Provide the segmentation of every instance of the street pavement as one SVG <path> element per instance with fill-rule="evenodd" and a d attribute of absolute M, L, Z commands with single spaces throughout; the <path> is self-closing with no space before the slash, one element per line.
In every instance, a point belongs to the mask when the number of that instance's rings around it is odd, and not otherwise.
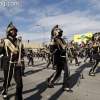
<path fill-rule="evenodd" d="M 70 81 L 70 87 L 72 88 L 73 92 L 74 93 L 70 93 L 68 92 L 62 91 L 63 73 L 62 71 L 61 77 L 60 75 L 58 79 L 57 79 L 53 85 L 55 87 L 51 88 L 48 88 L 46 82 L 46 78 L 47 78 L 56 70 L 52 70 L 52 65 L 50 65 L 48 69 L 45 69 L 46 63 L 46 62 L 44 59 L 42 62 L 41 58 L 34 58 L 34 65 L 36 66 L 32 67 L 31 64 L 29 67 L 27 64 L 28 61 L 25 57 L 25 63 L 26 67 L 25 72 L 26 77 L 23 77 L 23 99 L 26 100 L 100 100 L 100 69 L 99 64 L 96 70 L 96 75 L 95 77 L 87 75 L 90 69 L 93 64 L 94 63 L 90 63 L 89 64 L 88 59 L 86 63 L 83 62 L 84 59 L 79 59 L 80 66 L 76 66 L 74 60 L 72 63 L 69 67 L 70 67 L 71 78 Z M 15 87 L 16 85 L 14 79 L 12 79 L 12 90 L 10 87 L 8 93 L 9 93 L 9 97 L 8 95 L 9 100 L 14 100 L 15 92 Z M 2 91 L 3 77 L 3 73 L 4 72 L 0 71 L 0 92 Z M 1 93 L 0 96 L 0 100 L 3 100 L 2 97 Z"/>

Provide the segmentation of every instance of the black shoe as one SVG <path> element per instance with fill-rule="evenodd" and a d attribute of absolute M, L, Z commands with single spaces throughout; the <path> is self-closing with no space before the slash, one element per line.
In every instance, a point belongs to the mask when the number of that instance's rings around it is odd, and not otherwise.
<path fill-rule="evenodd" d="M 64 88 L 61 90 L 66 91 L 72 93 L 73 91 L 72 92 L 71 88 Z"/>
<path fill-rule="evenodd" d="M 47 78 L 46 81 L 49 88 L 52 88 L 52 84 L 49 82 L 49 78 Z"/>

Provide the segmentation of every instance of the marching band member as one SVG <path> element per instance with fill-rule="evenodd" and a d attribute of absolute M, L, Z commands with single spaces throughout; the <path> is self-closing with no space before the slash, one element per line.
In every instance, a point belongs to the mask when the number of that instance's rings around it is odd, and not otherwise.
<path fill-rule="evenodd" d="M 69 80 L 70 79 L 69 70 L 67 65 L 66 54 L 66 45 L 64 45 L 63 40 L 62 38 L 61 38 L 63 34 L 63 30 L 57 27 L 59 26 L 57 25 L 52 29 L 51 33 L 52 37 L 50 45 L 50 52 L 52 53 L 56 50 L 55 54 L 54 52 L 55 57 L 55 61 L 57 66 L 56 71 L 57 72 L 55 72 L 48 78 L 46 80 L 48 87 L 52 87 L 52 83 L 56 80 L 59 75 L 60 77 L 60 75 L 63 69 L 64 71 L 64 75 L 63 86 L 63 90 L 68 92 L 72 92 L 72 91 L 69 87 L 68 79 Z"/>
<path fill-rule="evenodd" d="M 28 59 L 29 59 L 28 64 L 28 66 L 31 61 L 31 65 L 34 67 L 33 54 L 32 48 L 29 48 L 28 51 L 27 56 L 28 54 Z"/>
<path fill-rule="evenodd" d="M 95 33 L 92 37 L 92 40 L 94 43 L 92 47 L 93 49 L 93 55 L 94 63 L 92 67 L 89 72 L 90 77 L 91 76 L 95 76 L 95 73 L 94 72 L 96 68 L 100 61 L 100 32 L 97 32 L 99 33 Z"/>
<path fill-rule="evenodd" d="M 13 76 L 14 74 L 14 78 L 16 83 L 16 85 L 15 100 L 23 100 L 22 95 L 23 85 L 21 71 L 21 67 L 17 64 L 18 62 L 19 53 L 19 49 L 17 45 L 16 44 L 16 39 L 17 33 L 18 31 L 16 27 L 12 25 L 12 21 L 8 26 L 6 32 L 7 38 L 4 38 L 2 43 L 1 44 L 3 45 L 0 45 L 0 54 L 3 54 L 2 61 L 2 66 L 4 77 L 3 88 L 2 95 L 4 99 L 7 99 L 8 93 L 8 87 L 9 87 L 11 83 L 10 83 Z"/>

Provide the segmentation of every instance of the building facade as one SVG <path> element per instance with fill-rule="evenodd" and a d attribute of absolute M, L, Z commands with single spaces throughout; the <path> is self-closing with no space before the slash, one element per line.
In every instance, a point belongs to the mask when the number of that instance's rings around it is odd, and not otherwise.
<path fill-rule="evenodd" d="M 25 49 L 25 53 L 26 52 L 29 50 L 27 49 L 31 47 L 34 52 L 37 52 L 37 49 L 41 49 L 44 48 L 44 44 L 42 43 L 38 43 L 28 42 L 24 42 L 23 44 Z"/>

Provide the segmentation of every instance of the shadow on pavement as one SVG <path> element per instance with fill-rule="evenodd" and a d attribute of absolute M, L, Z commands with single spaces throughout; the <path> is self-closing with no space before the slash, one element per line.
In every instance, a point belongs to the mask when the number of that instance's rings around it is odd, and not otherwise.
<path fill-rule="evenodd" d="M 80 84 L 80 79 L 85 79 L 84 76 L 84 72 L 83 72 L 85 68 L 92 67 L 93 64 L 91 63 L 84 63 L 84 64 L 80 66 L 80 67 L 76 69 L 74 74 L 71 75 L 71 79 L 69 80 L 70 82 L 70 88 L 72 88 L 77 84 L 78 87 Z"/>
<path fill-rule="evenodd" d="M 48 100 L 57 100 L 62 94 L 63 92 L 61 87 L 57 92 L 52 95 Z"/>
<path fill-rule="evenodd" d="M 0 77 L 0 83 L 3 82 L 3 79 L 4 78 Z"/>
<path fill-rule="evenodd" d="M 70 83 L 70 87 L 73 88 L 76 84 L 77 83 L 79 78 L 81 74 L 82 73 L 83 75 L 82 71 L 83 72 L 84 69 L 88 67 L 90 67 L 94 64 L 86 63 L 84 64 L 77 69 L 76 70 L 75 72 L 77 72 L 72 75 L 70 81 L 69 79 Z M 51 96 L 48 100 L 57 100 L 62 94 L 63 92 L 61 87 L 56 93 L 53 93 L 55 94 Z M 54 85 L 62 85 L 64 83 L 54 83 Z M 82 77 L 82 79 L 84 79 L 84 75 L 80 77 Z M 73 90 L 73 89 L 72 88 L 72 90 Z"/>
<path fill-rule="evenodd" d="M 40 64 L 35 65 L 33 66 L 37 66 L 42 65 L 47 63 L 42 63 Z"/>
<path fill-rule="evenodd" d="M 50 89 L 52 88 L 48 88 L 46 82 L 45 81 L 39 84 L 34 88 L 27 90 L 23 91 L 23 93 L 24 95 L 28 93 L 32 93 L 34 91 L 38 91 L 36 93 L 24 99 L 25 100 L 40 100 L 44 97 L 42 97 L 42 93 L 45 92 L 45 91 L 47 88 Z M 61 96 L 63 92 L 61 87 L 55 94 L 48 98 L 46 99 L 49 100 L 58 100 L 56 99 L 60 97 L 60 94 Z M 8 96 L 8 100 L 10 100 L 11 97 L 15 95 L 13 94 L 12 94 Z M 62 85 L 62 83 L 54 83 L 54 85 Z"/>
<path fill-rule="evenodd" d="M 40 95 L 47 89 L 46 85 L 47 85 L 45 81 L 41 83 L 36 86 L 38 87 L 24 91 L 23 90 L 23 94 L 26 94 L 32 92 L 36 90 L 38 90 L 37 93 L 34 94 L 24 99 L 25 100 L 41 100 L 42 96 Z"/>
<path fill-rule="evenodd" d="M 38 91 L 36 93 L 24 99 L 25 100 L 41 100 L 42 98 L 42 93 L 45 92 L 46 88 L 47 90 L 47 85 L 45 81 L 39 84 L 36 84 L 38 85 L 34 88 L 33 86 L 33 89 L 31 89 L 23 91 L 23 93 L 24 95 L 28 93 L 32 93 L 34 91 Z M 77 83 L 80 77 L 80 76 L 84 70 L 85 68 L 92 67 L 93 64 L 89 63 L 86 63 L 84 64 L 78 68 L 76 69 L 74 74 L 72 74 L 70 81 L 70 87 L 73 88 Z M 63 91 L 62 90 L 62 85 L 61 87 L 56 93 L 55 93 L 50 97 L 46 99 L 48 100 L 56 100 L 62 95 Z M 25 73 L 27 75 L 29 75 L 35 73 L 39 71 L 41 71 L 45 68 L 41 69 L 35 71 L 31 70 Z M 61 83 L 54 83 L 54 85 L 61 85 L 63 84 Z M 10 98 L 15 95 L 13 94 L 8 97 Z M 83 74 L 83 78 L 84 80 L 84 76 Z M 10 100 L 9 98 L 8 100 Z"/>
<path fill-rule="evenodd" d="M 99 68 L 97 68 L 95 73 L 99 73 L 100 71 L 100 66 L 97 67 Z"/>
<path fill-rule="evenodd" d="M 34 62 L 38 62 L 43 60 L 41 59 L 36 60 L 38 61 L 34 61 Z"/>
<path fill-rule="evenodd" d="M 43 69 L 34 70 L 30 70 L 24 73 L 26 77 L 27 76 L 33 74 L 40 71 L 44 70 L 46 68 L 41 68 Z"/>

